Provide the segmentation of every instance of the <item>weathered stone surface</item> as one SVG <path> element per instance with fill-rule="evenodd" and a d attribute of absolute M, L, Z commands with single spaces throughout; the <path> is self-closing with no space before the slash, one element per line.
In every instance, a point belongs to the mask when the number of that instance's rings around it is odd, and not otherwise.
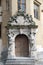
<path fill-rule="evenodd" d="M 21 58 L 20 60 L 19 56 L 17 60 L 17 58 L 13 59 L 11 59 L 7 60 L 6 65 L 12 64 L 11 65 L 13 64 L 14 65 L 16 64 L 17 65 L 35 65 L 35 59 L 31 58 Z"/>

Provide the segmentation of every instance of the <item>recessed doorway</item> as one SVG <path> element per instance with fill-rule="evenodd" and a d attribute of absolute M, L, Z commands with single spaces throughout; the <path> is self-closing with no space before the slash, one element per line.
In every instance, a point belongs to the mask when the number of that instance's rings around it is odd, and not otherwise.
<path fill-rule="evenodd" d="M 27 36 L 23 34 L 20 34 L 16 36 L 15 41 L 15 51 L 16 57 L 28 57 L 29 55 L 29 41 Z"/>

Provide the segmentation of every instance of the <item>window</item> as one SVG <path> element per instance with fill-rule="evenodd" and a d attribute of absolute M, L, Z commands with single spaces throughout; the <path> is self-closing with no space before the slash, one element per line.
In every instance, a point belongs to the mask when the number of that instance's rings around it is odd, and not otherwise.
<path fill-rule="evenodd" d="M 1 37 L 1 23 L 0 25 L 0 39 Z"/>
<path fill-rule="evenodd" d="M 1 0 L 0 1 L 0 7 L 1 5 Z"/>
<path fill-rule="evenodd" d="M 36 3 L 34 3 L 34 17 L 37 19 L 41 18 L 39 17 L 40 13 L 39 5 Z"/>
<path fill-rule="evenodd" d="M 18 10 L 20 10 L 20 9 L 25 12 L 26 10 L 26 0 L 18 0 Z"/>
<path fill-rule="evenodd" d="M 6 0 L 6 9 L 9 10 L 9 0 Z"/>

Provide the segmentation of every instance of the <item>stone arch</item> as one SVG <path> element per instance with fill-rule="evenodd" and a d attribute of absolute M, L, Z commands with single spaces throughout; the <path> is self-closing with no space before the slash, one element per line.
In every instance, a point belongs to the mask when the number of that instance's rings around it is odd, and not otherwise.
<path fill-rule="evenodd" d="M 28 37 L 24 34 L 20 34 L 16 36 L 15 41 L 15 55 L 18 57 L 28 57 L 29 55 L 29 41 Z"/>

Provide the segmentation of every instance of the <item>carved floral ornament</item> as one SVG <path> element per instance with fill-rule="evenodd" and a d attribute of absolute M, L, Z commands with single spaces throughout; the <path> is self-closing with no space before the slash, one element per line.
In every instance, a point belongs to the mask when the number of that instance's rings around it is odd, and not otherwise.
<path fill-rule="evenodd" d="M 28 16 L 30 15 L 23 13 L 25 12 L 19 11 L 16 13 L 17 14 L 11 17 L 10 18 L 8 22 L 7 28 L 11 27 L 11 28 L 15 26 L 15 25 L 19 26 L 17 25 L 22 26 L 24 25 L 25 27 L 26 25 L 30 27 L 31 27 L 35 28 L 33 27 L 37 28 L 39 26 L 35 25 L 35 22 L 33 20 L 32 15 Z"/>

